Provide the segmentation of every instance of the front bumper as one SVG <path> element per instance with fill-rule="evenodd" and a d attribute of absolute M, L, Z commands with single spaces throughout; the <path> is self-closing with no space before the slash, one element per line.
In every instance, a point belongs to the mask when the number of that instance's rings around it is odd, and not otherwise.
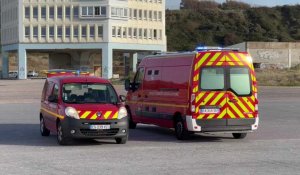
<path fill-rule="evenodd" d="M 258 117 L 254 119 L 221 119 L 201 120 L 193 119 L 192 116 L 186 116 L 186 123 L 188 131 L 199 132 L 230 132 L 234 133 L 245 132 L 250 132 L 256 130 L 257 130 L 259 121 L 259 117 Z"/>
<path fill-rule="evenodd" d="M 122 118 L 124 119 L 116 120 L 79 120 L 67 117 L 66 116 L 62 123 L 63 130 L 64 134 L 68 137 L 75 138 L 89 138 L 93 139 L 102 138 L 117 138 L 126 137 L 128 134 L 128 121 L 127 117 Z M 90 129 L 90 125 L 110 125 L 110 129 L 102 129 L 94 130 Z"/>

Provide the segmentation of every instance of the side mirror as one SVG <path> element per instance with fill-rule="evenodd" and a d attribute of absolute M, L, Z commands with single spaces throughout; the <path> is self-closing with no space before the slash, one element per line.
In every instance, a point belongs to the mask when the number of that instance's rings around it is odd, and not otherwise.
<path fill-rule="evenodd" d="M 126 101 L 126 97 L 124 95 L 120 95 L 119 97 L 121 102 L 125 102 Z"/>
<path fill-rule="evenodd" d="M 130 90 L 130 81 L 131 80 L 127 79 L 125 81 L 125 90 L 128 91 Z"/>
<path fill-rule="evenodd" d="M 51 95 L 48 97 L 48 101 L 53 103 L 57 103 L 57 101 L 58 101 L 56 96 L 55 95 Z"/>

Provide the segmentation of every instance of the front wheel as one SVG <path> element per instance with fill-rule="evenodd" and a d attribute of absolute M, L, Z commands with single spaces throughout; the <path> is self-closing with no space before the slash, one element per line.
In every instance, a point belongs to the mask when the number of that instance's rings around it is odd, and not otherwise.
<path fill-rule="evenodd" d="M 50 135 L 50 131 L 46 128 L 44 119 L 42 116 L 40 119 L 40 131 L 42 136 L 49 136 Z"/>
<path fill-rule="evenodd" d="M 189 133 L 184 126 L 184 123 L 182 119 L 180 118 L 182 117 L 178 117 L 175 122 L 175 130 L 176 138 L 179 140 L 185 140 L 189 137 Z"/>
<path fill-rule="evenodd" d="M 136 123 L 132 120 L 132 116 L 130 111 L 127 107 L 128 114 L 128 118 L 129 122 L 128 120 L 129 124 L 129 128 L 131 129 L 135 129 L 137 125 L 137 123 Z"/>
<path fill-rule="evenodd" d="M 232 133 L 232 134 L 235 139 L 242 139 L 246 137 L 247 135 L 247 133 Z"/>
<path fill-rule="evenodd" d="M 126 137 L 116 138 L 115 139 L 117 144 L 125 144 L 127 141 L 128 140 L 128 136 L 124 136 Z"/>
<path fill-rule="evenodd" d="M 57 127 L 57 138 L 58 144 L 63 145 L 68 145 L 70 142 L 70 138 L 69 138 L 65 135 L 64 130 L 60 122 L 58 122 Z"/>

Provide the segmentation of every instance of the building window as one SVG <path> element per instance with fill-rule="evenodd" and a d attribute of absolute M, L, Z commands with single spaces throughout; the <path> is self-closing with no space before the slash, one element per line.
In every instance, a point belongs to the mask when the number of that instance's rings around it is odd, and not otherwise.
<path fill-rule="evenodd" d="M 71 34 L 70 30 L 70 26 L 66 26 L 65 29 L 65 35 L 66 37 L 70 37 L 70 32 Z"/>
<path fill-rule="evenodd" d="M 100 16 L 100 8 L 101 7 L 97 6 L 95 8 L 94 6 L 95 16 Z"/>
<path fill-rule="evenodd" d="M 49 37 L 54 37 L 54 26 L 50 26 L 52 27 L 49 27 Z"/>
<path fill-rule="evenodd" d="M 118 37 L 121 37 L 121 27 L 118 27 L 117 34 Z"/>
<path fill-rule="evenodd" d="M 116 27 L 114 25 L 112 28 L 112 37 L 116 37 Z"/>
<path fill-rule="evenodd" d="M 36 27 L 33 27 L 33 37 L 38 37 L 38 26 L 34 26 Z"/>
<path fill-rule="evenodd" d="M 73 29 L 73 35 L 74 37 L 78 37 L 78 32 L 79 34 L 78 30 L 78 26 L 74 26 Z"/>
<path fill-rule="evenodd" d="M 71 10 L 70 7 L 66 7 L 65 10 L 65 17 L 69 19 L 70 19 L 71 14 Z"/>
<path fill-rule="evenodd" d="M 94 26 L 90 26 L 90 37 L 95 37 L 95 27 Z"/>
<path fill-rule="evenodd" d="M 154 11 L 153 14 L 154 21 L 158 20 L 157 19 L 157 11 Z"/>
<path fill-rule="evenodd" d="M 74 18 L 78 18 L 79 16 L 79 8 L 78 7 L 74 7 L 73 10 L 73 16 Z"/>
<path fill-rule="evenodd" d="M 50 7 L 49 10 L 49 18 L 54 19 L 54 7 Z"/>
<path fill-rule="evenodd" d="M 147 39 L 147 29 L 144 29 L 144 39 Z"/>
<path fill-rule="evenodd" d="M 46 19 L 46 7 L 41 7 L 41 18 Z"/>
<path fill-rule="evenodd" d="M 144 12 L 144 20 L 148 20 L 147 19 L 148 14 L 147 16 L 148 12 L 146 9 Z"/>
<path fill-rule="evenodd" d="M 62 7 L 58 7 L 57 10 L 57 18 L 62 19 Z"/>
<path fill-rule="evenodd" d="M 57 29 L 57 37 L 62 37 L 62 26 L 58 26 Z"/>
<path fill-rule="evenodd" d="M 123 17 L 128 17 L 128 9 L 124 9 Z"/>
<path fill-rule="evenodd" d="M 93 7 L 91 6 L 85 6 L 81 7 L 81 16 L 89 17 L 93 16 L 94 12 Z"/>
<path fill-rule="evenodd" d="M 142 10 L 139 10 L 139 20 L 142 20 L 142 14 L 143 14 Z"/>
<path fill-rule="evenodd" d="M 137 9 L 134 9 L 133 12 L 133 18 L 136 19 L 137 19 Z"/>
<path fill-rule="evenodd" d="M 30 28 L 31 27 L 27 26 L 25 28 L 25 37 L 28 38 L 30 37 Z"/>
<path fill-rule="evenodd" d="M 87 29 L 87 27 L 86 26 L 82 26 L 81 29 L 81 37 L 86 37 Z"/>
<path fill-rule="evenodd" d="M 157 30 L 155 28 L 153 31 L 153 38 L 156 39 L 157 39 Z"/>
<path fill-rule="evenodd" d="M 46 36 L 46 27 L 44 26 L 42 27 L 41 28 L 41 37 L 45 38 Z"/>
<path fill-rule="evenodd" d="M 133 9 L 129 8 L 129 17 L 131 20 L 132 16 L 132 10 Z"/>
<path fill-rule="evenodd" d="M 133 38 L 137 38 L 137 28 L 134 28 L 133 31 Z"/>
<path fill-rule="evenodd" d="M 101 6 L 101 11 L 100 12 L 101 16 L 106 16 L 106 7 L 105 6 Z"/>
<path fill-rule="evenodd" d="M 102 38 L 103 36 L 103 26 L 98 26 L 98 37 Z"/>
<path fill-rule="evenodd" d="M 25 18 L 29 19 L 30 17 L 30 7 L 25 7 Z"/>
<path fill-rule="evenodd" d="M 38 7 L 33 7 L 33 18 L 37 19 L 38 17 Z"/>
<path fill-rule="evenodd" d="M 153 30 L 151 29 L 149 29 L 149 32 L 148 39 L 152 39 L 152 34 Z"/>
<path fill-rule="evenodd" d="M 152 20 L 152 11 L 149 11 L 149 19 Z"/>
<path fill-rule="evenodd" d="M 140 27 L 139 32 L 138 36 L 139 34 L 139 39 L 142 39 L 143 35 L 142 36 L 143 29 L 141 28 Z"/>
<path fill-rule="evenodd" d="M 123 31 L 122 35 L 123 33 L 123 38 L 126 38 L 127 36 L 127 29 L 128 28 L 124 27 L 122 33 Z"/>
<path fill-rule="evenodd" d="M 160 12 L 162 11 L 158 12 L 158 20 L 161 21 L 162 21 L 162 12 Z"/>
<path fill-rule="evenodd" d="M 128 37 L 131 38 L 132 36 L 132 28 L 128 28 Z"/>

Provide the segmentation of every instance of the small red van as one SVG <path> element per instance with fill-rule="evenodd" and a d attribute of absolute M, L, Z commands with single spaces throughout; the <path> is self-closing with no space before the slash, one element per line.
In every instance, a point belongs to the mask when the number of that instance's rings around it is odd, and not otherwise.
<path fill-rule="evenodd" d="M 121 102 L 125 100 L 124 96 L 118 97 L 115 90 L 108 80 L 90 76 L 52 76 L 46 79 L 43 90 L 41 99 L 40 122 L 40 131 L 42 136 L 49 136 L 51 131 L 56 134 L 58 143 L 62 145 L 69 144 L 72 139 L 76 138 L 80 139 L 85 138 L 91 139 L 108 138 L 114 138 L 118 144 L 125 144 L 128 138 L 128 125 L 127 110 Z"/>
<path fill-rule="evenodd" d="M 183 139 L 187 138 L 189 134 L 196 132 L 223 132 L 232 133 L 234 138 L 245 138 L 247 133 L 257 129 L 259 120 L 258 114 L 257 83 L 251 56 L 248 53 L 231 50 L 224 50 L 218 49 L 208 50 L 186 53 L 165 54 L 149 56 L 143 59 L 139 65 L 138 70 L 134 78 L 133 82 L 125 81 L 125 89 L 128 91 L 126 99 L 126 106 L 130 120 L 129 124 L 130 128 L 135 128 L 137 123 L 152 124 L 169 128 L 175 128 L 176 138 Z"/>

